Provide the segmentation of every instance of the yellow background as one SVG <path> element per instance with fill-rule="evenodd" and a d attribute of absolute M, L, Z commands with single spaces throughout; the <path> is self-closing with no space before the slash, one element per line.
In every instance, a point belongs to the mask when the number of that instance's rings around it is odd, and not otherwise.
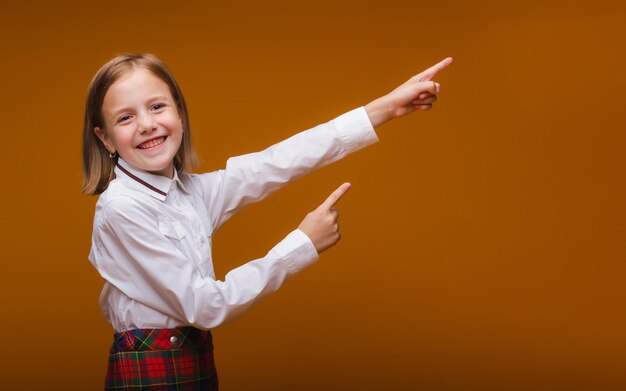
<path fill-rule="evenodd" d="M 379 127 L 381 142 L 291 185 L 234 217 L 214 238 L 214 259 L 219 278 L 232 268 L 263 255 L 344 180 L 354 184 L 340 204 L 343 240 L 316 264 L 244 316 L 214 331 L 217 363 L 223 390 L 626 390 L 626 276 L 625 41 L 626 6 L 600 1 L 434 1 L 168 2 L 156 1 L 46 2 L 3 2 L 0 6 L 0 112 L 2 180 L 1 362 L 0 379 L 5 390 L 101 390 L 112 332 L 96 305 L 102 281 L 87 259 L 95 197 L 81 196 L 81 133 L 84 100 L 89 79 L 106 60 L 121 52 L 153 52 L 165 61 L 176 76 L 188 101 L 195 144 L 204 160 L 200 171 L 220 169 L 229 156 L 255 151 L 383 95 L 415 73 L 450 55 L 456 61 L 436 78 L 443 88 L 435 108 Z"/>

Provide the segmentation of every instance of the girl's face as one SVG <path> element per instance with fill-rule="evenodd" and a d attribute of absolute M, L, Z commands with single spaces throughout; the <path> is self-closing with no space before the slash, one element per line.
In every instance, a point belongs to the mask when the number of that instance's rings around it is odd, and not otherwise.
<path fill-rule="evenodd" d="M 168 85 L 145 68 L 138 67 L 124 75 L 111 86 L 104 97 L 102 108 L 103 129 L 97 127 L 93 130 L 110 152 L 116 151 L 122 159 L 134 167 L 151 173 L 172 178 L 174 167 L 173 160 L 181 144 L 183 131 L 181 119 L 175 102 L 170 92 Z"/>

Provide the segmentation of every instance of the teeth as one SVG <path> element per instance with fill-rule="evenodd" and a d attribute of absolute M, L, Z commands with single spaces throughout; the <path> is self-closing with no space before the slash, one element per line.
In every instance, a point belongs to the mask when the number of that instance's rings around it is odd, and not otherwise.
<path fill-rule="evenodd" d="M 161 144 L 165 139 L 165 137 L 159 137 L 161 138 L 154 139 L 147 142 L 139 145 L 138 147 L 141 149 L 145 149 L 154 147 Z"/>

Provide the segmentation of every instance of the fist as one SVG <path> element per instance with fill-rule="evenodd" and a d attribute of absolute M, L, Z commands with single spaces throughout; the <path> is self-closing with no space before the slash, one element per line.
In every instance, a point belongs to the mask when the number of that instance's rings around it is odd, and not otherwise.
<path fill-rule="evenodd" d="M 339 200 L 351 187 L 351 183 L 344 183 L 338 188 L 317 208 L 313 212 L 308 213 L 298 228 L 306 234 L 312 241 L 318 253 L 322 252 L 336 244 L 339 240 L 341 236 L 338 222 L 339 212 L 334 206 Z"/>

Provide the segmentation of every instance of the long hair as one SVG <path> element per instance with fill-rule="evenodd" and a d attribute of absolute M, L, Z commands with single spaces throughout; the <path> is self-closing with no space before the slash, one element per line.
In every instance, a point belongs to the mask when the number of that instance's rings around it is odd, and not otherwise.
<path fill-rule="evenodd" d="M 110 181 L 114 179 L 114 170 L 118 157 L 110 158 L 109 152 L 94 131 L 94 127 L 99 127 L 105 131 L 102 113 L 102 105 L 106 94 L 110 87 L 125 74 L 138 67 L 143 67 L 167 84 L 177 107 L 182 124 L 183 132 L 182 142 L 174 158 L 174 168 L 179 171 L 189 172 L 199 164 L 199 158 L 192 144 L 188 113 L 183 94 L 171 73 L 162 61 L 152 54 L 122 54 L 110 60 L 96 73 L 89 85 L 85 109 L 83 135 L 83 184 L 81 191 L 86 194 L 91 195 L 101 194 L 107 188 Z"/>

